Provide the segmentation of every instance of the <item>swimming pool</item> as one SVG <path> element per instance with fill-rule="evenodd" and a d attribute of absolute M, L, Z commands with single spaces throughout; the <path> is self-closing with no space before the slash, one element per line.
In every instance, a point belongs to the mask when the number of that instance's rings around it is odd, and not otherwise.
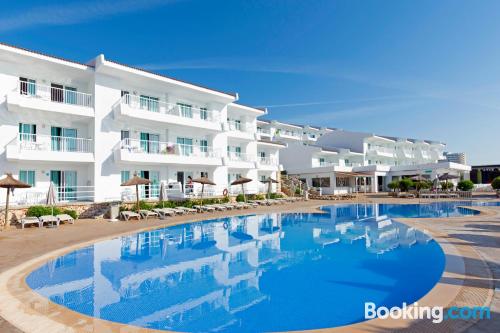
<path fill-rule="evenodd" d="M 418 300 L 436 284 L 443 272 L 445 262 L 443 250 L 430 236 L 391 219 L 385 212 L 397 214 L 402 212 L 391 205 L 350 205 L 324 206 L 324 214 L 269 214 L 232 217 L 159 229 L 99 242 L 53 260 L 32 272 L 25 280 L 34 291 L 67 308 L 86 315 L 121 323 L 156 329 L 197 332 L 253 332 L 310 329 L 338 326 L 363 321 L 365 300 L 391 307 Z"/>

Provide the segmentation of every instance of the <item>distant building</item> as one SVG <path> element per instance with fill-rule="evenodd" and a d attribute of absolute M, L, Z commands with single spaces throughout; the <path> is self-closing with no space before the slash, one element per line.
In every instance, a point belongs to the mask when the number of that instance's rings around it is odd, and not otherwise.
<path fill-rule="evenodd" d="M 444 155 L 447 161 L 465 165 L 467 164 L 466 154 L 462 152 L 460 153 L 455 153 L 445 152 Z"/>
<path fill-rule="evenodd" d="M 487 184 L 492 183 L 493 179 L 500 176 L 500 164 L 495 165 L 489 165 L 473 166 L 471 167 L 470 178 L 475 184 Z"/>

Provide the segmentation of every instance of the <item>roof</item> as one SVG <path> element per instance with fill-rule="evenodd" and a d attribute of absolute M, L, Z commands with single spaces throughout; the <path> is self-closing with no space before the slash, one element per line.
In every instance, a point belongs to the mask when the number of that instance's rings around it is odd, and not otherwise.
<path fill-rule="evenodd" d="M 0 45 L 7 47 L 34 54 L 35 55 L 41 55 L 41 56 L 54 59 L 79 65 L 89 67 L 87 68 L 92 68 L 95 67 L 89 64 L 80 62 L 73 60 L 68 59 L 61 57 L 48 54 L 38 51 L 28 49 L 10 44 L 5 43 L 0 41 Z"/>
<path fill-rule="evenodd" d="M 106 61 L 122 66 L 126 67 L 146 73 L 151 74 L 186 84 L 188 84 L 202 88 L 231 96 L 238 99 L 238 93 L 230 93 L 215 89 L 211 88 L 198 84 L 196 84 L 171 77 L 155 72 L 146 70 L 142 68 L 136 67 L 118 62 L 113 60 L 106 59 Z M 84 66 L 88 68 L 95 68 L 94 64 L 88 63 L 84 63 L 73 60 L 68 59 L 61 57 L 47 54 L 42 52 L 36 51 L 13 45 L 1 42 L 0 41 L 0 45 L 30 53 L 34 55 L 41 55 L 41 56 L 70 63 L 79 65 Z"/>
<path fill-rule="evenodd" d="M 285 147 L 288 145 L 285 143 L 277 141 L 273 141 L 264 139 L 260 139 L 259 141 L 258 139 L 258 142 L 265 143 L 265 144 L 269 144 L 280 145 Z"/>
<path fill-rule="evenodd" d="M 260 108 L 244 105 L 240 103 L 231 102 L 233 103 L 229 104 L 234 106 L 241 107 L 248 109 L 252 109 L 250 110 L 255 111 L 262 113 L 267 114 L 267 109 L 265 108 Z"/>

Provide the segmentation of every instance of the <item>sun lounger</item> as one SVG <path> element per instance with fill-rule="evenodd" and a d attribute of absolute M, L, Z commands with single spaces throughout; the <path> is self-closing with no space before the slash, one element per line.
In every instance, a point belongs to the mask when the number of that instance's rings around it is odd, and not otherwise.
<path fill-rule="evenodd" d="M 56 217 L 52 215 L 45 215 L 39 217 L 39 220 L 42 226 L 43 226 L 44 223 L 51 223 L 52 227 L 55 222 L 57 227 L 58 225 L 59 227 L 59 219 Z"/>
<path fill-rule="evenodd" d="M 156 208 L 151 210 L 156 213 L 161 217 L 163 218 L 167 216 L 174 216 L 175 214 L 175 212 L 168 208 Z"/>
<path fill-rule="evenodd" d="M 244 209 L 248 209 L 252 207 L 248 204 L 241 202 L 237 204 L 239 205 L 237 206 L 244 208 Z"/>
<path fill-rule="evenodd" d="M 226 203 L 224 204 L 219 204 L 224 207 L 228 210 L 231 210 L 236 208 L 235 206 L 231 204 Z"/>
<path fill-rule="evenodd" d="M 63 222 L 67 222 L 71 224 L 74 224 L 75 220 L 74 222 L 74 218 L 67 214 L 59 214 L 55 217 L 59 220 L 59 224 Z"/>
<path fill-rule="evenodd" d="M 120 214 L 124 220 L 128 221 L 132 218 L 137 218 L 135 219 L 140 220 L 141 217 L 140 214 L 136 213 L 132 211 L 122 211 Z"/>
<path fill-rule="evenodd" d="M 40 220 L 36 217 L 25 217 L 20 220 L 21 225 L 21 228 L 24 229 L 24 226 L 27 225 L 32 224 L 36 224 L 40 227 L 42 227 L 42 223 L 40 223 Z"/>
<path fill-rule="evenodd" d="M 184 207 L 180 206 L 175 208 L 178 210 L 180 210 L 184 212 L 185 213 L 190 213 L 194 214 L 197 213 L 197 210 L 192 208 Z"/>
<path fill-rule="evenodd" d="M 198 205 L 192 206 L 195 208 L 199 211 L 203 211 L 214 212 L 215 210 L 215 208 L 214 207 Z"/>
<path fill-rule="evenodd" d="M 215 208 L 215 210 L 222 211 L 224 211 L 228 209 L 225 206 L 217 204 L 213 204 L 208 206 Z"/>
<path fill-rule="evenodd" d="M 150 217 L 159 217 L 159 214 L 153 211 L 147 210 L 139 210 L 139 214 L 140 214 L 142 218 L 147 220 Z"/>

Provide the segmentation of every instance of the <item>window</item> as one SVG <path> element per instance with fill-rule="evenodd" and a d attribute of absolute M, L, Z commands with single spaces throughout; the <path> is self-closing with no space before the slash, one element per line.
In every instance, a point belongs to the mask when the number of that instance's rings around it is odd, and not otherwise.
<path fill-rule="evenodd" d="M 36 142 L 36 125 L 32 124 L 29 124 L 19 123 L 19 140 L 21 141 L 25 141 Z"/>
<path fill-rule="evenodd" d="M 121 90 L 123 91 L 121 91 L 122 102 L 126 104 L 130 104 L 130 95 L 128 91 Z"/>
<path fill-rule="evenodd" d="M 204 120 L 208 120 L 208 112 L 207 108 L 203 107 L 201 108 L 200 109 L 200 119 Z"/>
<path fill-rule="evenodd" d="M 179 146 L 179 151 L 181 155 L 189 156 L 193 154 L 193 147 L 192 142 L 193 144 L 193 139 L 191 138 L 178 137 L 177 139 L 177 143 Z"/>
<path fill-rule="evenodd" d="M 140 142 L 141 148 L 144 152 L 151 153 L 159 153 L 160 148 L 159 141 L 159 136 L 158 134 L 154 134 L 142 132 L 140 134 Z"/>
<path fill-rule="evenodd" d="M 183 117 L 191 118 L 193 117 L 192 110 L 192 106 L 187 104 L 181 103 L 177 103 L 178 106 L 180 111 L 180 115 Z M 201 118 L 201 113 L 200 116 Z"/>
<path fill-rule="evenodd" d="M 159 112 L 159 98 L 144 95 L 140 95 L 140 108 L 143 109 L 154 112 Z"/>
<path fill-rule="evenodd" d="M 349 185 L 349 178 L 347 177 L 337 177 L 336 180 L 336 187 L 348 187 Z"/>
<path fill-rule="evenodd" d="M 130 139 L 130 131 L 128 130 L 121 130 L 121 140 Z"/>
<path fill-rule="evenodd" d="M 324 165 L 325 163 L 325 159 L 323 158 L 319 158 L 319 162 L 320 166 Z"/>
<path fill-rule="evenodd" d="M 208 153 L 208 140 L 202 139 L 204 140 L 200 140 L 200 151 L 204 153 Z"/>
<path fill-rule="evenodd" d="M 51 101 L 58 102 L 62 103 L 64 100 L 64 89 L 63 85 L 56 84 L 52 83 L 51 86 Z"/>
<path fill-rule="evenodd" d="M 328 177 L 322 177 L 320 178 L 312 178 L 312 186 L 315 187 L 330 187 L 330 178 Z"/>
<path fill-rule="evenodd" d="M 208 178 L 208 172 L 204 171 L 202 171 L 201 173 L 200 171 L 200 176 L 203 177 Z"/>
<path fill-rule="evenodd" d="M 77 104 L 77 89 L 73 87 L 69 87 L 67 86 L 65 87 L 64 88 L 64 95 L 65 103 L 70 104 Z"/>
<path fill-rule="evenodd" d="M 19 173 L 19 177 L 20 181 L 28 184 L 32 186 L 33 187 L 35 187 L 35 171 L 33 170 L 20 170 Z"/>
<path fill-rule="evenodd" d="M 36 94 L 36 82 L 35 80 L 21 77 L 20 80 L 20 94 L 24 95 L 35 96 Z"/>
<path fill-rule="evenodd" d="M 130 178 L 130 171 L 121 171 L 121 183 L 123 183 L 129 180 Z"/>

